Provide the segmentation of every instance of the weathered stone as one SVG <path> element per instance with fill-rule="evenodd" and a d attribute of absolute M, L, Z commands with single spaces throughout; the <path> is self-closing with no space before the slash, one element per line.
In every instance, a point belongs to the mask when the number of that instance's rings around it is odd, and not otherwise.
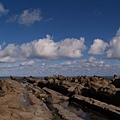
<path fill-rule="evenodd" d="M 53 103 L 60 103 L 62 101 L 69 100 L 69 97 L 63 95 L 53 90 L 49 89 L 45 87 L 43 89 L 48 93 L 49 93 L 47 100 L 48 102 Z"/>
<path fill-rule="evenodd" d="M 74 92 L 74 91 L 76 87 L 77 86 L 72 86 L 68 88 L 68 92 Z"/>
<path fill-rule="evenodd" d="M 104 113 L 105 112 L 114 116 L 118 118 L 119 118 L 120 114 L 120 108 L 113 105 L 110 105 L 106 103 L 102 102 L 98 100 L 96 100 L 92 98 L 85 97 L 80 95 L 74 95 L 73 97 L 73 101 L 74 101 L 80 104 L 81 103 L 85 105 L 86 106 L 87 104 L 90 108 L 94 107 L 96 109 L 94 110 L 99 110 L 99 112 L 103 112 Z"/>
<path fill-rule="evenodd" d="M 46 99 L 52 103 L 59 103 L 62 99 L 65 100 L 57 93 L 55 91 L 59 92 L 70 97 L 71 97 L 74 95 L 82 95 L 87 97 L 88 98 L 84 98 L 84 101 L 95 107 L 97 106 L 101 108 L 104 111 L 108 111 L 108 109 L 114 109 L 112 110 L 118 109 L 113 107 L 109 106 L 109 108 L 105 107 L 109 104 L 107 103 L 112 104 L 118 106 L 120 106 L 120 102 L 119 104 L 120 98 L 120 88 L 116 88 L 116 87 L 119 83 L 118 75 L 117 77 L 114 77 L 114 81 L 106 79 L 102 77 L 96 76 L 90 77 L 86 76 L 68 77 L 70 76 L 65 77 L 61 75 L 56 76 L 55 74 L 53 77 L 46 77 L 43 79 L 35 78 L 31 77 L 27 78 L 28 83 L 29 83 L 27 87 L 30 91 L 31 89 L 33 93 L 31 93 L 30 97 L 28 97 L 31 102 L 32 105 L 40 104 L 41 107 L 41 103 L 40 100 L 41 98 L 43 101 L 46 100 Z M 13 108 L 21 109 L 20 107 L 15 104 L 11 104 L 11 102 L 9 106 L 10 108 L 14 107 Z M 43 91 L 44 87 L 46 87 L 47 94 Z M 1 90 L 1 95 L 3 96 L 6 94 L 4 94 L 5 92 L 3 92 L 3 94 Z M 107 102 L 103 104 L 102 104 L 99 102 L 102 101 Z M 54 92 L 51 92 L 51 89 L 55 90 Z M 95 99 L 96 99 L 96 101 L 92 100 Z M 38 114 L 37 112 L 36 115 Z M 6 87 L 5 89 L 7 89 Z M 50 89 L 48 89 L 49 87 Z M 4 91 L 4 89 L 2 90 Z M 39 100 L 38 98 L 40 98 Z M 36 98 L 37 96 L 37 99 Z M 89 108 L 89 105 L 88 106 Z"/>
<path fill-rule="evenodd" d="M 39 99 L 35 97 L 36 96 L 31 93 L 27 93 L 27 92 L 23 86 L 22 88 L 22 85 L 16 81 L 11 80 L 7 79 L 5 79 L 1 81 L 0 82 L 1 93 L 3 93 L 3 95 L 4 96 L 0 97 L 0 120 L 28 120 L 26 119 L 33 120 L 48 120 L 52 120 L 53 117 L 52 116 L 51 112 L 43 106 L 43 102 Z M 28 94 L 28 98 L 27 98 L 31 104 L 26 104 L 27 101 L 24 95 L 24 94 Z"/>
<path fill-rule="evenodd" d="M 19 93 L 22 91 L 22 93 L 24 89 L 21 84 L 16 81 L 8 79 L 4 79 L 0 81 L 0 87 L 2 91 L 2 93 L 14 92 Z"/>
<path fill-rule="evenodd" d="M 57 109 L 59 115 L 61 115 L 63 119 L 68 120 L 83 120 L 83 119 L 79 117 L 70 111 L 64 108 L 60 105 L 56 104 L 53 104 L 53 107 Z"/>
<path fill-rule="evenodd" d="M 29 93 L 28 96 L 29 99 L 31 104 L 33 105 L 36 104 L 41 105 L 42 104 L 40 100 L 37 98 L 31 93 Z"/>

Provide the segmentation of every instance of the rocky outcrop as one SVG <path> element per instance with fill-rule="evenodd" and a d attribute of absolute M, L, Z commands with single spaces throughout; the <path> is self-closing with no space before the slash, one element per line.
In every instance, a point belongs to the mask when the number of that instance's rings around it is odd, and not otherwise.
<path fill-rule="evenodd" d="M 32 120 L 36 120 L 40 119 L 47 120 L 52 120 L 53 117 L 52 116 L 51 112 L 49 110 L 42 106 L 43 102 L 39 99 L 35 97 L 32 93 L 27 93 L 27 91 L 23 88 L 21 84 L 16 81 L 14 81 L 9 79 L 5 79 L 0 81 L 0 93 L 1 97 L 0 98 L 0 120 L 28 120 L 26 119 Z M 29 104 L 27 104 L 28 100 L 26 99 L 29 99 Z M 26 97 L 24 96 L 29 95 Z"/>
<path fill-rule="evenodd" d="M 16 81 L 11 80 L 6 78 L 6 79 L 1 80 L 0 82 L 0 86 L 1 92 L 0 90 L 1 94 L 1 95 L 10 94 L 14 92 L 14 93 L 18 93 L 18 94 L 25 91 L 25 90 L 22 86 L 21 84 Z"/>
<path fill-rule="evenodd" d="M 109 114 L 107 113 L 113 114 L 118 117 L 119 116 L 120 116 L 119 112 L 120 100 L 120 94 L 119 81 L 120 83 L 118 76 L 114 76 L 114 77 L 115 78 L 110 80 L 99 76 L 91 76 L 93 77 L 84 76 L 68 77 L 70 76 L 65 77 L 61 75 L 54 75 L 50 77 L 48 77 L 48 76 L 41 79 L 41 78 L 30 77 L 26 77 L 22 78 L 27 84 L 25 88 L 26 91 L 27 91 L 27 99 L 26 103 L 28 104 L 29 102 L 30 106 L 34 106 L 37 105 L 42 106 L 42 103 L 46 102 L 46 101 L 50 103 L 51 104 L 57 104 L 56 106 L 52 105 L 52 106 L 55 110 L 57 105 L 58 107 L 58 108 L 63 109 L 62 107 L 59 107 L 60 103 L 63 99 L 63 102 L 68 96 L 70 100 L 74 100 L 79 104 L 74 96 L 80 96 L 76 99 L 83 102 L 80 102 L 81 104 L 84 103 L 83 105 L 86 105 L 89 109 L 89 107 L 94 110 L 94 109 L 99 111 L 99 109 L 107 114 Z M 9 93 L 12 91 L 13 91 L 19 94 L 19 91 L 24 91 L 24 89 L 22 87 L 21 90 L 15 90 L 18 88 L 10 87 L 12 88 L 6 87 L 0 87 L 1 91 L 1 96 L 4 96 L 6 92 L 4 91 L 8 91 Z M 17 78 L 13 78 L 11 79 L 17 80 Z M 1 82 L 1 86 L 3 85 L 4 86 L 3 82 L 2 84 Z M 60 111 L 61 110 L 57 109 L 57 111 Z M 7 90 L 7 89 L 11 89 L 12 90 Z M 63 116 L 65 115 L 62 112 Z M 26 92 L 22 92 L 22 93 L 26 93 Z M 63 97 L 63 95 L 65 96 L 67 97 Z M 43 108 L 44 107 L 40 108 L 43 109 Z M 99 106 L 101 105 L 102 107 Z"/>
<path fill-rule="evenodd" d="M 73 99 L 73 101 L 77 103 L 82 104 L 85 106 L 89 107 L 90 108 L 94 108 L 94 110 L 96 110 L 104 114 L 108 114 L 113 117 L 116 117 L 118 120 L 120 117 L 120 108 L 113 105 L 108 104 L 104 102 L 102 102 L 98 100 L 92 99 L 94 98 L 85 97 L 81 95 L 74 95 L 72 99 Z"/>
<path fill-rule="evenodd" d="M 75 114 L 69 110 L 60 105 L 60 102 L 69 100 L 69 97 L 63 95 L 53 90 L 49 89 L 45 87 L 46 88 L 43 88 L 49 95 L 48 99 L 47 97 L 47 102 L 52 103 L 51 105 L 53 109 L 54 108 L 61 117 L 62 118 L 65 120 L 75 120 L 73 119 L 78 120 L 83 120 L 83 119 L 79 117 Z"/>
<path fill-rule="evenodd" d="M 69 100 L 69 97 L 63 95 L 55 91 L 45 87 L 42 89 L 45 90 L 48 94 L 47 101 L 50 103 L 55 103 L 53 104 L 57 103 L 61 103 L 60 102 Z"/>
<path fill-rule="evenodd" d="M 96 99 L 101 100 L 106 102 L 115 104 L 118 103 L 120 97 L 115 93 L 120 90 L 113 85 L 111 80 L 108 80 L 104 78 L 96 76 L 90 77 L 85 76 L 69 77 L 62 77 L 64 76 L 59 77 L 55 76 L 55 78 L 53 77 L 46 77 L 45 80 L 42 80 L 38 82 L 38 86 L 41 87 L 47 87 L 62 93 L 66 95 L 68 95 L 70 96 L 75 94 L 80 95 L 84 95 L 90 97 L 94 97 Z M 58 78 L 60 79 L 57 79 Z"/>

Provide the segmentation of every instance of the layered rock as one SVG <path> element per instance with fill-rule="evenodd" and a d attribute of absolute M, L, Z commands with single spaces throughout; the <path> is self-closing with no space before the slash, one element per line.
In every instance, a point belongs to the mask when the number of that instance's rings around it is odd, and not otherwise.
<path fill-rule="evenodd" d="M 0 100 L 0 120 L 28 120 L 26 119 L 33 120 L 51 120 L 53 118 L 52 115 L 49 110 L 42 106 L 43 102 L 41 101 L 37 98 L 31 93 L 27 93 L 27 91 L 23 88 L 21 84 L 16 81 L 14 81 L 9 79 L 5 79 L 0 81 L 0 90 L 1 88 L 0 95 L 1 95 Z M 25 103 L 27 102 L 27 99 L 29 99 L 29 104 Z M 25 95 L 28 95 L 26 100 Z"/>
<path fill-rule="evenodd" d="M 55 106 L 59 106 L 60 98 L 61 98 L 59 93 L 61 93 L 70 98 L 71 101 L 74 95 L 75 96 L 84 96 L 79 98 L 84 98 L 84 100 L 83 101 L 87 103 L 87 107 L 92 106 L 94 106 L 93 109 L 97 107 L 99 111 L 99 108 L 105 112 L 108 111 L 110 111 L 110 113 L 114 113 L 116 115 L 120 116 L 119 113 L 116 112 L 119 111 L 120 102 L 119 104 L 120 98 L 120 93 L 119 80 L 118 76 L 114 76 L 114 79 L 112 80 L 107 79 L 99 76 L 87 77 L 89 76 L 84 76 L 68 77 L 70 76 L 65 77 L 61 75 L 54 75 L 50 77 L 41 78 L 43 79 L 32 77 L 26 77 L 22 79 L 27 82 L 26 90 L 33 92 L 28 94 L 29 101 L 31 105 L 36 105 L 37 103 L 40 107 L 41 106 L 41 102 L 38 102 L 42 100 L 43 102 L 46 101 L 50 100 L 49 102 L 53 104 L 55 103 L 59 104 Z M 3 89 L 1 86 L 1 96 L 4 96 L 4 91 L 8 88 L 3 87 Z M 111 111 L 112 108 L 116 109 L 116 111 Z M 106 106 L 100 107 L 99 104 L 102 105 L 102 104 Z M 10 91 L 15 91 L 12 87 L 12 90 Z M 110 107 L 105 107 L 108 105 Z M 52 91 L 53 89 L 54 91 L 54 92 Z M 16 80 L 18 79 L 13 79 Z M 110 106 L 113 105 L 112 107 Z M 54 99 L 55 97 L 55 101 Z"/>

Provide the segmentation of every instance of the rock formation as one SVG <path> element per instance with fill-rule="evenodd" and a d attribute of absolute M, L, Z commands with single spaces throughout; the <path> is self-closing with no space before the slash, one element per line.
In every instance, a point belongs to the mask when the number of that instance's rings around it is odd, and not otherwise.
<path fill-rule="evenodd" d="M 54 120 L 54 116 L 55 117 L 53 113 L 56 112 L 61 118 L 62 119 L 69 120 L 80 119 L 82 120 L 84 118 L 79 117 L 67 109 L 63 107 L 60 103 L 63 101 L 71 101 L 77 103 L 75 104 L 83 105 L 91 109 L 99 112 L 99 111 L 104 114 L 112 116 L 113 115 L 117 120 L 120 116 L 120 84 L 120 80 L 118 76 L 114 74 L 114 78 L 110 80 L 99 76 L 94 76 L 90 77 L 86 76 L 76 76 L 72 77 L 67 76 L 67 77 L 60 75 L 55 75 L 51 76 L 47 76 L 43 78 L 27 77 L 19 78 L 11 76 L 7 79 L 5 78 L 0 81 L 0 120 L 28 120 L 26 119 L 33 120 Z M 51 110 L 54 109 L 54 112 Z"/>
<path fill-rule="evenodd" d="M 0 120 L 28 120 L 26 119 L 33 120 L 52 120 L 52 115 L 49 110 L 43 107 L 42 106 L 42 101 L 39 101 L 41 100 L 37 98 L 31 93 L 27 93 L 27 91 L 23 88 L 21 84 L 16 81 L 15 81 L 8 79 L 4 79 L 0 81 L 0 90 L 1 88 L 0 95 Z M 29 99 L 29 104 L 26 102 L 28 102 L 27 99 Z M 27 98 L 24 96 L 28 95 Z"/>

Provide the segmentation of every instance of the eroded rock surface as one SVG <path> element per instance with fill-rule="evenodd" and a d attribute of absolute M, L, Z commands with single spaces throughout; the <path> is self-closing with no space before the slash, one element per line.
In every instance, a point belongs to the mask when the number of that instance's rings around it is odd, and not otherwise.
<path fill-rule="evenodd" d="M 16 119 L 25 120 L 29 119 L 30 120 L 48 120 L 53 119 L 53 115 L 50 113 L 52 113 L 47 107 L 45 103 L 49 102 L 55 110 L 56 108 L 58 113 L 58 114 L 62 115 L 64 120 L 65 119 L 70 119 L 70 115 L 68 115 L 68 113 L 72 114 L 70 111 L 62 107 L 60 104 L 61 101 L 68 100 L 68 98 L 73 101 L 81 105 L 84 105 L 89 108 L 90 106 L 92 110 L 99 110 L 99 109 L 105 113 L 109 114 L 107 113 L 113 114 L 119 118 L 120 116 L 120 101 L 120 88 L 119 83 L 120 81 L 118 76 L 116 75 L 110 80 L 102 77 L 96 76 L 89 77 L 87 76 L 65 77 L 61 75 L 54 75 L 49 77 L 49 76 L 42 78 L 36 78 L 31 76 L 29 77 L 18 78 L 11 76 L 10 78 L 12 79 L 3 79 L 0 83 L 0 120 L 12 120 Z M 76 119 L 80 119 L 79 117 L 73 114 L 76 118 Z M 26 84 L 24 87 L 22 86 L 25 82 Z M 71 120 L 74 120 L 74 117 L 71 117 Z M 60 112 L 64 110 L 67 112 Z M 75 98 L 74 100 L 72 99 Z"/>
<path fill-rule="evenodd" d="M 35 97 L 32 93 L 28 93 L 28 98 L 30 102 L 30 105 L 26 104 L 26 100 L 24 96 L 25 95 L 27 91 L 23 88 L 21 84 L 16 81 L 14 81 L 9 79 L 5 79 L 0 81 L 0 90 L 1 88 L 0 95 L 1 95 L 0 100 L 0 120 L 50 120 L 52 119 L 52 115 L 49 110 L 42 106 L 43 102 L 39 99 Z"/>

